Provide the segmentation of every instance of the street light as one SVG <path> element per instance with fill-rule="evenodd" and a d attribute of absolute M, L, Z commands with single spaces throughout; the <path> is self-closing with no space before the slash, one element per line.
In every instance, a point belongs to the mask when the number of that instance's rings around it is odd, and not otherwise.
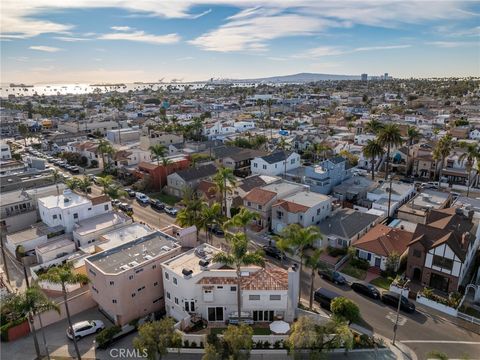
<path fill-rule="evenodd" d="M 403 294 L 403 290 L 405 290 L 406 289 L 408 284 L 410 281 L 408 278 L 401 288 L 400 295 L 398 303 L 396 318 L 396 319 L 393 330 L 394 332 L 392 344 L 395 345 L 396 336 L 398 325 L 399 315 L 401 304 L 401 302 Z"/>
<path fill-rule="evenodd" d="M 389 189 L 388 194 L 389 192 L 388 201 L 388 208 L 387 217 L 390 218 L 391 200 L 392 186 L 392 182 L 393 178 L 390 174 L 388 177 L 389 183 Z"/>

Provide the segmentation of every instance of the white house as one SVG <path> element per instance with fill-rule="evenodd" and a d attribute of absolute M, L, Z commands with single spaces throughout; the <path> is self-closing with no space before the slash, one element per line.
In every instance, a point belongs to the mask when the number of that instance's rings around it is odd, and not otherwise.
<path fill-rule="evenodd" d="M 63 226 L 66 233 L 71 233 L 75 225 L 81 221 L 92 217 L 104 214 L 112 210 L 110 199 L 104 195 L 91 198 L 87 198 L 74 193 L 69 190 L 65 190 L 63 194 L 59 195 L 54 195 L 38 199 L 38 211 L 43 222 L 50 227 Z"/>
<path fill-rule="evenodd" d="M 372 208 L 383 211 L 386 215 L 388 212 L 388 207 L 390 202 L 390 212 L 389 216 L 393 215 L 398 208 L 409 200 L 415 195 L 415 189 L 414 185 L 400 182 L 392 181 L 391 186 L 389 181 L 385 182 L 377 188 L 368 192 L 367 195 L 367 200 L 372 201 Z M 391 195 L 390 193 L 391 188 Z"/>
<path fill-rule="evenodd" d="M 181 254 L 167 261 L 162 264 L 165 304 L 167 315 L 172 317 L 179 321 L 202 317 L 210 322 L 225 323 L 228 319 L 233 319 L 237 310 L 237 278 L 235 269 L 224 268 L 224 264 L 211 262 L 212 256 L 222 250 L 207 244 L 203 244 L 198 247 Z M 264 269 L 256 266 L 243 267 L 241 273 L 241 292 L 242 316 L 247 316 L 256 322 L 266 322 L 281 319 L 293 322 L 299 288 L 299 272 L 297 268 L 286 270 L 268 263 Z"/>
<path fill-rule="evenodd" d="M 251 130 L 255 128 L 255 122 L 251 121 L 238 121 L 233 124 L 236 132 L 243 132 Z"/>
<path fill-rule="evenodd" d="M 202 134 L 210 139 L 214 139 L 217 135 L 218 136 L 235 133 L 236 129 L 233 122 L 227 122 L 217 121 L 217 122 L 206 124 L 203 129 Z"/>
<path fill-rule="evenodd" d="M 270 175 L 271 176 L 279 175 L 290 170 L 300 167 L 300 155 L 294 152 L 280 150 L 269 155 L 254 158 L 251 162 L 251 170 L 252 174 Z"/>

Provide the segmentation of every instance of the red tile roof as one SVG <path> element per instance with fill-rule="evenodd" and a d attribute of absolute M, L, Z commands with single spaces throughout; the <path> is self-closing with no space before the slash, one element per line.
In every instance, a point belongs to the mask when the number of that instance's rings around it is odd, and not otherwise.
<path fill-rule="evenodd" d="M 110 202 L 110 198 L 106 195 L 99 195 L 101 196 L 94 197 L 90 199 L 92 203 L 92 205 L 96 205 L 104 203 L 106 203 Z"/>
<path fill-rule="evenodd" d="M 279 200 L 276 204 L 273 205 L 273 207 L 277 207 L 277 206 L 281 207 L 287 211 L 291 213 L 296 213 L 303 212 L 301 213 L 308 211 L 309 209 L 308 207 L 303 205 L 288 201 L 283 200 Z"/>
<path fill-rule="evenodd" d="M 265 205 L 273 199 L 277 194 L 274 192 L 259 188 L 253 188 L 244 198 L 244 200 L 252 202 L 257 204 L 264 205 Z"/>
<path fill-rule="evenodd" d="M 413 238 L 413 234 L 404 230 L 389 227 L 382 224 L 378 224 L 359 239 L 353 243 L 353 247 L 360 249 L 379 255 L 387 257 L 389 255 L 393 252 L 395 252 L 400 255 L 406 251 L 409 244 Z"/>

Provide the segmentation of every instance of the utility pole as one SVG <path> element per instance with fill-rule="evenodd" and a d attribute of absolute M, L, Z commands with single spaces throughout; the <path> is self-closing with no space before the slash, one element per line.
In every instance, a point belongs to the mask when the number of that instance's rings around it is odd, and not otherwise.
<path fill-rule="evenodd" d="M 395 345 L 396 335 L 398 327 L 399 314 L 401 305 L 401 301 L 403 296 L 403 290 L 406 289 L 407 286 L 410 281 L 411 280 L 407 280 L 401 289 L 399 298 L 398 303 L 397 311 L 396 315 L 396 319 L 393 330 L 394 332 L 392 344 Z"/>
<path fill-rule="evenodd" d="M 10 283 L 10 276 L 7 264 L 6 257 L 4 241 L 4 237 L 6 236 L 6 225 L 2 224 L 0 227 L 0 241 L 2 257 L 6 275 L 8 283 Z"/>
<path fill-rule="evenodd" d="M 391 175 L 389 175 L 389 189 L 388 194 L 389 192 L 388 201 L 388 208 L 387 217 L 390 218 L 391 201 L 392 185 L 392 179 L 393 179 Z"/>

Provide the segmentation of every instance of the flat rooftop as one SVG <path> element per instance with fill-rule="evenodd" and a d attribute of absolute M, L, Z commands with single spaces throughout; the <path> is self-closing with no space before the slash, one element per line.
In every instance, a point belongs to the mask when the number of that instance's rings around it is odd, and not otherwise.
<path fill-rule="evenodd" d="M 171 252 L 174 249 L 181 247 L 172 236 L 159 232 L 154 233 L 99 253 L 85 259 L 105 273 L 116 274 L 138 266 L 145 262 Z"/>
<path fill-rule="evenodd" d="M 46 253 L 54 250 L 73 245 L 75 245 L 75 244 L 72 239 L 70 239 L 68 235 L 62 235 L 57 239 L 53 241 L 51 241 L 37 247 L 36 250 L 39 253 Z"/>
<path fill-rule="evenodd" d="M 433 190 L 429 190 L 425 189 L 406 204 L 402 207 L 407 207 L 415 209 L 438 209 L 442 208 L 444 203 L 447 201 L 451 194 L 447 193 Z"/>
<path fill-rule="evenodd" d="M 80 221 L 76 227 L 75 226 L 74 232 L 80 235 L 85 235 L 109 228 L 118 225 L 123 224 L 129 221 L 130 219 L 128 216 L 122 213 L 114 212 L 110 212 L 94 217 L 93 217 Z"/>
<path fill-rule="evenodd" d="M 40 237 L 45 236 L 52 233 L 57 233 L 64 229 L 62 226 L 49 227 L 43 223 L 32 225 L 32 227 L 24 230 L 7 235 L 7 240 L 9 243 L 16 244 L 22 243 L 22 242 L 36 239 Z"/>
<path fill-rule="evenodd" d="M 110 249 L 125 243 L 147 236 L 147 235 L 155 233 L 155 231 L 147 226 L 138 223 L 134 223 L 130 225 L 113 231 L 106 234 L 102 235 L 100 239 L 103 242 L 95 244 L 103 250 Z"/>
<path fill-rule="evenodd" d="M 309 191 L 304 191 L 282 198 L 282 200 L 283 200 L 291 202 L 309 207 L 309 208 L 314 206 L 321 202 L 330 200 L 329 196 L 324 195 Z"/>
<path fill-rule="evenodd" d="M 280 197 L 287 193 L 297 190 L 298 191 L 307 188 L 305 187 L 307 186 L 298 184 L 283 181 L 281 182 L 275 183 L 263 186 L 262 189 L 277 193 Z"/>
<path fill-rule="evenodd" d="M 2 206 L 4 206 L 28 200 L 29 198 L 28 194 L 22 190 L 17 190 L 15 191 L 3 192 L 1 198 L 1 202 Z"/>
<path fill-rule="evenodd" d="M 200 266 L 199 262 L 201 259 L 208 260 L 212 258 L 216 253 L 221 252 L 221 250 L 208 244 L 202 244 L 196 248 L 192 249 L 177 256 L 163 263 L 164 267 L 180 276 L 183 276 L 182 271 L 183 269 L 192 270 L 192 277 L 202 272 L 204 268 Z M 212 264 L 210 262 L 210 267 Z"/>
<path fill-rule="evenodd" d="M 53 195 L 45 197 L 38 199 L 39 204 L 41 204 L 45 207 L 50 209 L 53 208 L 57 208 L 66 209 L 82 205 L 90 204 L 92 202 L 86 198 L 72 192 L 64 194 L 58 195 Z"/>

